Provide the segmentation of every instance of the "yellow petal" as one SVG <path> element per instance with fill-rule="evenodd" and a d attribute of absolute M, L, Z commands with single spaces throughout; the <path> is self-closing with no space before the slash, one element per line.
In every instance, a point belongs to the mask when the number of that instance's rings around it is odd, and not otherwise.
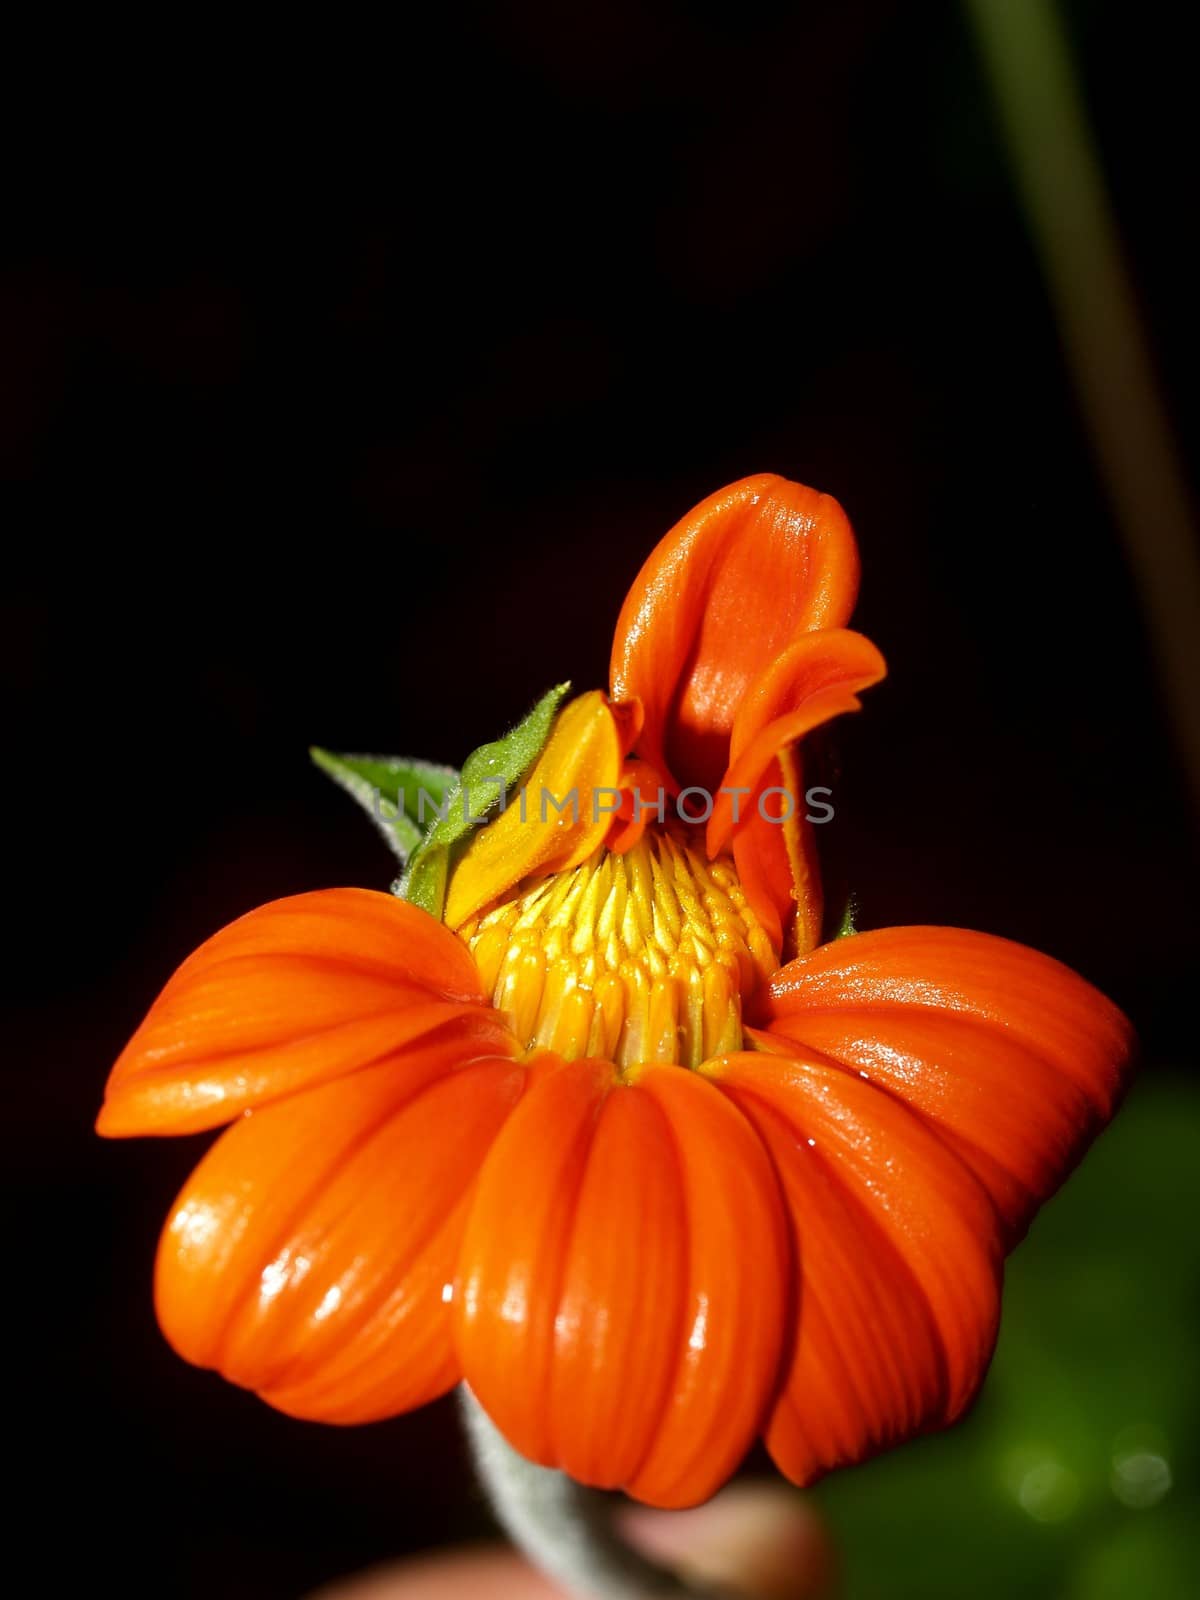
<path fill-rule="evenodd" d="M 604 841 L 616 809 L 623 751 L 617 719 L 602 691 L 591 691 L 568 703 L 559 716 L 548 741 L 522 788 L 524 793 L 507 796 L 507 806 L 493 822 L 476 832 L 452 873 L 446 898 L 445 923 L 457 930 L 475 914 L 531 875 L 568 870 L 582 862 Z"/>

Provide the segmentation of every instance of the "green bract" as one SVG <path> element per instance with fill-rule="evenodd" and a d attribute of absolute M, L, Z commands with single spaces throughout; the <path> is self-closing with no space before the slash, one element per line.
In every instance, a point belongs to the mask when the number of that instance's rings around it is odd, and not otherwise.
<path fill-rule="evenodd" d="M 518 785 L 546 745 L 557 711 L 571 684 L 563 682 L 546 693 L 520 723 L 504 737 L 479 747 L 466 759 L 461 774 L 448 767 L 408 758 L 338 755 L 316 747 L 309 751 L 315 763 L 364 807 L 406 869 L 392 892 L 441 918 L 452 850 L 496 810 L 509 789 Z"/>
<path fill-rule="evenodd" d="M 397 889 L 399 895 L 441 919 L 452 848 L 486 819 L 489 812 L 497 808 L 506 790 L 519 783 L 546 744 L 558 708 L 570 685 L 564 682 L 546 693 L 516 728 L 502 738 L 479 747 L 466 759 L 458 785 L 449 793 L 446 814 L 433 825 L 412 857 Z"/>
<path fill-rule="evenodd" d="M 362 806 L 382 833 L 403 866 L 420 845 L 430 822 L 442 811 L 446 797 L 460 780 L 457 769 L 412 758 L 337 754 L 312 746 L 309 753 L 315 763 Z"/>
<path fill-rule="evenodd" d="M 846 901 L 835 929 L 831 937 L 835 940 L 855 935 L 858 931 L 856 924 L 858 913 L 858 905 L 855 895 L 849 895 Z"/>

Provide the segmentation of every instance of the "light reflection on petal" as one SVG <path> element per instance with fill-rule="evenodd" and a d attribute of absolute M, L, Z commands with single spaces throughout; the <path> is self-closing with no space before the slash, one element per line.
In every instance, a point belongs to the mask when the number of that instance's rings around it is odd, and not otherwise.
<path fill-rule="evenodd" d="M 326 1292 L 313 1315 L 315 1321 L 323 1321 L 335 1311 L 341 1303 L 343 1296 L 343 1289 L 338 1285 L 333 1285 Z"/>

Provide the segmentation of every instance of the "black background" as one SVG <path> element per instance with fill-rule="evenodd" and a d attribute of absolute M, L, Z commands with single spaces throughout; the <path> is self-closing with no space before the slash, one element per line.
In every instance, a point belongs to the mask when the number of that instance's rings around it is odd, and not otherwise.
<path fill-rule="evenodd" d="M 157 1228 L 202 1141 L 104 1145 L 90 1131 L 109 1064 L 176 962 L 216 926 L 269 897 L 342 882 L 386 887 L 391 863 L 370 829 L 306 762 L 308 743 L 460 760 L 560 677 L 601 684 L 622 593 L 653 541 L 700 496 L 747 471 L 775 470 L 836 493 L 856 523 L 866 570 L 857 624 L 882 646 L 892 673 L 844 735 L 838 823 L 870 925 L 935 920 L 983 927 L 1050 950 L 1111 992 L 1139 1022 L 1152 1071 L 1188 1065 L 1193 912 L 1185 796 L 1127 563 L 1089 451 L 970 38 L 957 8 L 880 3 L 788 7 L 510 6 L 405 22 L 402 38 L 239 36 L 70 38 L 48 48 L 11 144 L 10 255 L 0 286 L 6 347 L 0 413 L 7 579 L 1 645 L 9 688 L 8 974 L 15 987 L 6 1075 L 7 1323 L 17 1342 L 10 1466 L 56 1532 L 45 1571 L 110 1577 L 128 1594 L 289 1597 L 333 1573 L 478 1528 L 448 1406 L 358 1431 L 295 1424 L 173 1358 L 154 1326 L 148 1286 Z M 1196 432 L 1195 259 L 1183 236 L 1194 86 L 1164 9 L 1068 8 L 1096 129 L 1177 433 L 1186 447 Z"/>

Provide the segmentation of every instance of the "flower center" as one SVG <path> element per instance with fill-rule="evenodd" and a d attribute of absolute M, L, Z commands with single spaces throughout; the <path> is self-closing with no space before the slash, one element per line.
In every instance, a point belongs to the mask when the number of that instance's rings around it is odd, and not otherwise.
<path fill-rule="evenodd" d="M 460 928 L 496 1005 L 527 1049 L 548 1048 L 569 1059 L 595 1055 L 623 1067 L 649 1061 L 697 1067 L 704 1059 L 742 1048 L 742 1002 L 778 965 L 778 956 L 747 903 L 731 859 L 709 862 L 673 833 L 652 828 L 623 856 L 600 848 L 578 867 L 543 879 Z"/>

